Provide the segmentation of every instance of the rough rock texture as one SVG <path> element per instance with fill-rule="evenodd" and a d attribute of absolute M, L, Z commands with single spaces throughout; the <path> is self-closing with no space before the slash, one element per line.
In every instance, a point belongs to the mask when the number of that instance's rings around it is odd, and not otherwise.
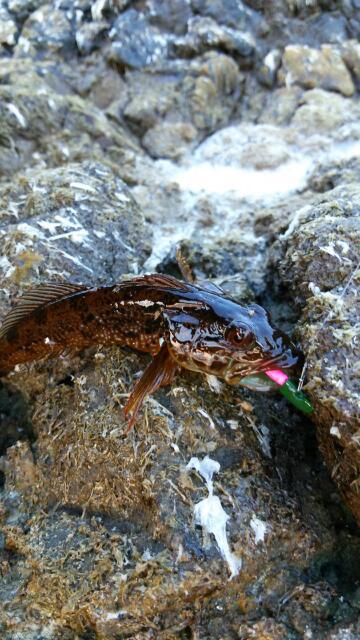
<path fill-rule="evenodd" d="M 359 100 L 359 1 L 251 0 L 143 0 L 6 0 L 0 10 L 0 316 L 6 312 L 18 294 L 41 282 L 70 280 L 98 286 L 150 270 L 179 274 L 174 255 L 179 241 L 198 279 L 212 280 L 240 302 L 254 301 L 267 307 L 278 324 L 297 339 L 309 362 L 306 390 L 316 407 L 312 422 L 291 408 L 279 394 L 263 395 L 215 384 L 203 376 L 184 372 L 146 402 L 135 429 L 127 436 L 122 410 L 132 386 L 150 359 L 130 350 L 100 346 L 19 368 L 0 381 L 0 635 L 2 640 L 220 639 L 355 640 L 360 636 L 359 530 L 342 497 L 357 516 L 359 463 L 357 386 L 358 242 L 360 109 Z M 204 456 L 217 472 L 207 486 L 199 472 L 185 468 L 192 457 L 200 470 Z M 198 513 L 207 505 L 208 533 Z"/>
<path fill-rule="evenodd" d="M 322 45 L 321 50 L 311 49 L 310 47 L 297 45 L 292 45 L 285 48 L 283 59 L 283 65 L 280 76 L 287 85 L 298 84 L 308 89 L 317 87 L 329 90 L 337 91 L 346 96 L 351 96 L 354 92 L 354 85 L 352 81 L 351 76 L 343 61 L 339 52 L 329 45 Z"/>
<path fill-rule="evenodd" d="M 126 185 L 108 166 L 93 162 L 85 162 L 81 164 L 71 164 L 55 169 L 29 171 L 11 183 L 3 183 L 0 189 L 0 237 L 2 245 L 2 255 L 0 264 L 2 285 L 2 312 L 13 294 L 35 283 L 58 279 L 89 284 L 95 282 L 102 284 L 119 278 L 123 272 L 137 272 L 146 255 L 146 243 L 144 236 L 143 217 Z M 96 264 L 93 258 L 95 253 L 97 257 Z"/>
<path fill-rule="evenodd" d="M 360 364 L 359 328 L 360 308 L 359 294 L 360 216 L 360 189 L 356 184 L 345 187 L 341 186 L 329 192 L 312 205 L 299 210 L 280 242 L 284 257 L 281 263 L 280 274 L 282 279 L 293 291 L 303 308 L 301 323 L 298 330 L 307 356 L 309 382 L 306 387 L 313 400 L 315 408 L 314 420 L 318 426 L 318 440 L 332 476 L 339 487 L 354 514 L 360 520 Z"/>

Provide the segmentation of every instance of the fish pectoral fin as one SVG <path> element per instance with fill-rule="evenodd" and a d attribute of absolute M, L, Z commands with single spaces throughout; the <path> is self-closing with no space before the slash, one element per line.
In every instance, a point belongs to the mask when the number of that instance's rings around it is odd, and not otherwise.
<path fill-rule="evenodd" d="M 125 406 L 124 411 L 125 417 L 128 421 L 127 433 L 132 429 L 136 421 L 140 409 L 146 397 L 155 392 L 158 388 L 170 384 L 177 370 L 177 365 L 171 357 L 165 342 L 160 350 L 147 367 L 142 376 L 136 384 Z"/>

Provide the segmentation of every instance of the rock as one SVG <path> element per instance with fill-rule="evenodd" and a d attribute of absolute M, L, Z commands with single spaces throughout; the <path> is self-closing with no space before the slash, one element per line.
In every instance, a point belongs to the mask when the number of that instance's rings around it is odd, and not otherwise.
<path fill-rule="evenodd" d="M 268 95 L 264 105 L 258 118 L 258 121 L 263 124 L 269 124 L 282 125 L 289 124 L 299 105 L 304 92 L 300 87 L 295 86 L 291 87 L 285 87 L 276 89 Z"/>
<path fill-rule="evenodd" d="M 163 0 L 148 0 L 147 4 L 149 12 L 149 22 L 160 28 L 176 35 L 180 35 L 186 33 L 188 25 L 188 22 L 192 15 L 191 5 L 189 0 L 173 0 L 170 2 L 163 2 Z"/>
<path fill-rule="evenodd" d="M 349 96 L 353 95 L 355 88 L 349 72 L 344 64 L 340 54 L 337 49 L 330 45 L 322 45 L 320 50 L 300 45 L 290 45 L 285 48 L 282 63 L 282 68 L 279 73 L 279 81 L 288 85 L 298 84 L 308 89 L 317 88 L 339 92 L 345 96 Z"/>
<path fill-rule="evenodd" d="M 28 18 L 25 23 L 21 32 L 21 35 L 15 48 L 15 55 L 22 57 L 29 57 L 46 58 L 59 53 L 68 56 L 75 53 L 75 32 L 72 17 L 76 21 L 75 14 L 71 10 L 69 13 L 65 10 L 55 8 L 49 4 L 36 9 Z"/>
<path fill-rule="evenodd" d="M 210 49 L 220 49 L 230 53 L 247 59 L 253 55 L 255 48 L 255 41 L 251 33 L 238 31 L 231 28 L 219 25 L 212 18 L 198 17 L 194 17 L 189 22 L 187 34 L 181 38 L 176 39 L 173 45 L 174 55 L 189 57 L 203 53 Z"/>
<path fill-rule="evenodd" d="M 137 426 L 129 437 L 123 438 L 122 395 L 139 367 L 145 367 L 144 358 L 112 348 L 71 360 L 67 358 L 14 374 L 11 382 L 25 390 L 33 405 L 33 423 L 37 438 L 32 451 L 24 443 L 10 449 L 6 466 L 6 502 L 1 516 L 7 549 L 17 570 L 8 572 L 0 585 L 0 595 L 7 603 L 0 620 L 13 629 L 15 611 L 19 610 L 18 589 L 27 583 L 22 599 L 27 605 L 20 628 L 30 625 L 43 631 L 51 617 L 53 634 L 70 628 L 70 640 L 91 629 L 99 637 L 111 638 L 125 633 L 134 636 L 153 626 L 169 629 L 181 623 L 188 626 L 193 597 L 205 616 L 204 630 L 211 629 L 211 637 L 220 637 L 243 624 L 245 611 L 252 611 L 250 623 L 261 632 L 264 628 L 258 599 L 274 619 L 280 597 L 304 580 L 294 565 L 319 547 L 319 536 L 327 538 L 321 516 L 310 526 L 305 526 L 262 453 L 260 431 L 264 415 L 264 406 L 258 416 L 250 403 L 237 403 L 237 389 L 223 388 L 221 401 L 200 376 L 181 375 L 172 389 L 158 393 L 146 406 Z M 209 494 L 200 477 L 185 470 L 185 464 L 195 455 L 202 460 L 206 454 L 222 463 L 213 488 L 230 518 L 226 528 L 232 553 L 242 557 L 247 570 L 228 581 L 228 568 L 212 538 L 207 544 L 193 522 L 193 507 Z M 282 619 L 287 628 L 316 628 L 336 603 L 343 610 L 338 590 L 308 578 L 307 585 L 297 591 L 291 600 L 283 603 Z M 294 447 L 293 458 L 286 463 L 278 457 L 279 441 L 274 448 L 275 462 L 285 481 L 288 463 L 293 475 L 313 485 L 313 478 L 298 448 L 300 423 L 292 424 L 286 409 L 282 414 L 285 430 L 290 430 Z M 255 512 L 266 528 L 266 539 L 258 545 L 250 525 Z M 282 571 L 263 572 L 265 553 L 269 567 L 281 562 Z M 278 429 L 276 420 L 270 421 L 273 439 Z M 306 494 L 314 514 L 311 490 Z M 270 624 L 270 628 L 280 632 L 282 626 Z M 221 618 L 212 611 L 221 607 Z M 36 624 L 30 612 L 37 610 Z M 281 537 L 281 554 L 277 547 Z"/>
<path fill-rule="evenodd" d="M 243 30 L 248 28 L 250 26 L 258 24 L 261 22 L 261 16 L 243 3 L 239 3 L 237 0 L 190 0 L 194 11 L 199 14 L 205 16 L 210 17 L 218 23 L 220 24 L 224 24 L 232 28 Z"/>
<path fill-rule="evenodd" d="M 76 31 L 75 38 L 77 46 L 81 54 L 88 54 L 100 46 L 102 39 L 106 35 L 108 28 L 108 24 L 104 21 L 93 21 L 95 22 L 85 23 Z"/>
<path fill-rule="evenodd" d="M 281 63 L 281 51 L 277 49 L 273 49 L 269 51 L 263 60 L 261 65 L 258 70 L 258 78 L 261 83 L 268 87 L 273 87 L 276 81 L 277 73 Z"/>
<path fill-rule="evenodd" d="M 136 133 L 143 136 L 147 130 L 156 125 L 165 116 L 169 122 L 182 122 L 199 129 L 200 135 L 204 135 L 204 131 L 213 130 L 219 126 L 227 123 L 241 95 L 243 77 L 233 59 L 228 56 L 212 51 L 189 62 L 182 61 L 176 68 L 174 73 L 153 74 L 149 76 L 140 72 L 132 72 L 129 78 L 129 100 L 123 112 L 124 118 L 129 122 Z"/>
<path fill-rule="evenodd" d="M 299 334 L 308 365 L 306 390 L 315 405 L 313 419 L 317 426 L 318 440 L 332 477 L 336 483 L 356 518 L 360 520 L 360 445 L 358 435 L 360 415 L 360 403 L 359 368 L 360 354 L 358 330 L 360 317 L 360 308 L 358 299 L 360 238 L 359 234 L 360 214 L 360 190 L 357 183 L 338 187 L 296 213 L 280 244 L 284 257 L 281 263 L 280 274 L 283 281 L 293 291 L 294 297 L 302 306 L 302 318 Z"/>
<path fill-rule="evenodd" d="M 109 59 L 114 62 L 133 69 L 151 68 L 162 60 L 166 59 L 168 48 L 168 43 L 169 39 L 156 28 L 148 24 L 143 14 L 133 9 L 129 9 L 120 15 L 115 22 L 109 35 L 113 41 L 109 55 Z"/>
<path fill-rule="evenodd" d="M 17 33 L 17 28 L 16 24 L 12 19 L 10 15 L 3 5 L 0 9 L 0 45 L 4 45 L 13 46 L 16 41 L 15 37 Z"/>
<path fill-rule="evenodd" d="M 199 130 L 213 130 L 227 123 L 241 93 L 242 77 L 235 63 L 230 57 L 210 51 L 202 57 L 193 61 L 189 66 L 189 74 L 185 77 L 182 87 L 182 98 L 186 100 L 184 105 L 189 111 L 192 122 Z"/>
<path fill-rule="evenodd" d="M 37 0 L 8 0 L 7 4 L 8 8 L 12 15 L 15 15 L 16 19 L 23 20 L 28 17 L 29 14 L 37 9 L 41 5 L 46 4 L 46 0 L 40 0 L 40 2 Z"/>
<path fill-rule="evenodd" d="M 337 44 L 342 43 L 348 38 L 347 27 L 347 18 L 339 12 L 319 12 L 304 22 L 304 35 L 307 43 L 311 46 L 312 43 L 316 42 L 320 44 Z"/>
<path fill-rule="evenodd" d="M 55 278 L 67 281 L 87 283 L 92 285 L 116 282 L 124 272 L 136 272 L 146 254 L 146 245 L 142 239 L 143 219 L 126 185 L 109 167 L 98 163 L 86 162 L 82 164 L 68 164 L 65 168 L 32 170 L 10 183 L 2 185 L 0 199 L 1 223 L 0 236 L 3 240 L 1 268 L 2 274 L 2 316 L 10 298 L 20 287 L 24 289 L 37 282 L 51 281 Z M 97 257 L 94 262 L 94 251 Z"/>
<path fill-rule="evenodd" d="M 191 142 L 193 142 L 197 134 L 196 130 L 191 124 L 185 123 L 181 123 L 163 122 L 149 129 L 142 140 L 144 147 L 153 158 L 164 158 L 177 159 L 187 151 Z"/>
<path fill-rule="evenodd" d="M 90 9 L 93 20 L 101 20 L 105 14 L 117 15 L 122 12 L 129 6 L 131 0 L 96 0 L 93 3 L 92 0 L 84 0 L 86 6 L 84 8 L 85 11 Z M 83 0 L 79 0 L 82 2 Z"/>
<path fill-rule="evenodd" d="M 216 163 L 234 168 L 251 168 L 259 170 L 274 168 L 288 161 L 292 155 L 291 147 L 288 143 L 285 136 L 281 136 L 281 132 L 278 127 L 268 125 L 258 126 L 250 124 L 244 124 L 227 127 L 209 137 L 196 151 L 195 159 L 199 161 L 204 161 L 214 164 Z"/>
<path fill-rule="evenodd" d="M 316 168 L 309 180 L 309 185 L 312 190 L 316 192 L 325 192 L 333 189 L 338 186 L 356 182 L 360 173 L 360 157 L 351 157 L 353 158 L 329 162 L 325 162 L 316 167 Z"/>
<path fill-rule="evenodd" d="M 123 111 L 124 118 L 139 135 L 143 135 L 147 130 L 153 126 L 175 107 L 175 109 L 178 101 L 178 94 L 181 89 L 180 79 L 175 75 L 156 74 L 149 76 L 141 72 L 133 72 L 127 76 L 128 100 Z"/>
<path fill-rule="evenodd" d="M 102 110 L 109 110 L 110 105 L 114 105 L 111 111 L 113 115 L 120 109 L 122 112 L 128 100 L 128 86 L 118 73 L 114 70 L 106 66 L 106 67 L 102 69 L 100 74 L 95 76 L 94 80 L 91 84 L 91 88 L 88 94 L 89 99 L 99 108 Z"/>
<path fill-rule="evenodd" d="M 124 129 L 122 125 L 111 122 L 100 109 L 79 97 L 71 95 L 60 95 L 46 84 L 46 75 L 33 70 L 23 76 L 17 74 L 17 60 L 13 59 L 14 65 L 6 64 L 6 79 L 9 83 L 3 82 L 0 87 L 1 136 L 0 145 L 0 168 L 5 175 L 11 175 L 14 171 L 37 165 L 57 166 L 70 161 L 80 161 L 92 158 L 101 160 L 106 148 L 107 160 L 113 160 L 118 163 L 125 150 L 138 149 L 136 144 L 130 142 L 129 133 L 124 134 Z M 35 94 L 33 89 L 35 82 L 39 90 Z"/>
<path fill-rule="evenodd" d="M 350 40 L 343 43 L 341 50 L 343 59 L 348 68 L 349 68 L 355 77 L 357 83 L 360 83 L 360 43 L 355 40 Z"/>
<path fill-rule="evenodd" d="M 314 89 L 303 94 L 298 107 L 291 121 L 296 130 L 304 134 L 309 135 L 319 133 L 328 135 L 332 133 L 335 135 L 339 132 L 346 126 L 350 134 L 349 127 L 353 122 L 354 130 L 350 136 L 356 139 L 357 135 L 355 132 L 359 121 L 360 113 L 359 105 L 350 101 L 342 96 L 318 89 Z"/>
<path fill-rule="evenodd" d="M 54 280 L 104 284 L 144 271 L 167 270 L 177 274 L 173 253 L 179 241 L 199 280 L 212 280 L 242 304 L 256 300 L 290 336 L 298 325 L 298 335 L 314 366 L 312 396 L 319 415 L 318 434 L 328 460 L 333 446 L 345 493 L 351 454 L 352 418 L 357 389 L 348 369 L 348 395 L 339 388 L 337 377 L 322 358 L 346 358 L 357 367 L 349 338 L 355 313 L 354 280 L 345 293 L 343 306 L 333 307 L 354 260 L 336 242 L 354 233 L 348 226 L 357 211 L 358 149 L 360 113 L 356 98 L 320 87 L 308 91 L 302 82 L 274 88 L 284 47 L 289 45 L 332 46 L 356 84 L 358 0 L 331 2 L 239 0 L 95 0 L 6 0 L 3 10 L 16 28 L 14 44 L 0 43 L 0 278 L 0 317 L 19 293 L 43 281 Z M 360 563 L 357 527 L 328 474 L 316 442 L 314 425 L 276 393 L 267 395 L 224 385 L 191 372 L 180 371 L 173 383 L 146 401 L 134 430 L 127 435 L 122 406 L 149 358 L 130 349 L 98 347 L 21 367 L 0 380 L 0 632 L 1 640 L 153 638 L 308 638 L 334 640 L 358 637 Z M 194 506 L 206 502 L 209 492 L 199 474 L 185 469 L 190 459 L 207 456 L 222 467 L 213 479 L 214 498 L 221 501 L 231 558 L 241 558 L 243 570 L 232 578 L 214 537 L 194 522 Z M 293 221 L 288 250 L 280 241 L 269 264 L 269 249 Z M 320 320 L 331 308 L 338 323 L 333 333 L 320 326 Z M 307 275 L 323 290 L 305 298 Z M 343 262 L 319 249 L 323 247 L 334 248 Z M 310 225 L 314 233 L 308 245 L 302 246 Z M 311 208 L 299 215 L 299 229 L 293 216 L 307 205 Z M 265 534 L 261 541 L 254 530 L 255 522 Z M 318 195 L 337 184 L 340 191 Z"/>

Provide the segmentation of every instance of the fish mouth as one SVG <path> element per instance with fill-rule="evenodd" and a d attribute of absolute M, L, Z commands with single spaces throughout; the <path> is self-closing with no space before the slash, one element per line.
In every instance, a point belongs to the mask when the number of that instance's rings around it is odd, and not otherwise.
<path fill-rule="evenodd" d="M 244 361 L 237 363 L 234 359 L 230 362 L 225 373 L 225 380 L 230 384 L 242 384 L 242 380 L 247 377 L 252 378 L 256 377 L 258 374 L 277 369 L 283 370 L 284 369 L 292 371 L 296 368 L 299 363 L 299 357 L 289 353 L 283 353 L 268 359 L 254 362 Z M 265 386 L 275 388 L 277 384 L 270 382 Z"/>

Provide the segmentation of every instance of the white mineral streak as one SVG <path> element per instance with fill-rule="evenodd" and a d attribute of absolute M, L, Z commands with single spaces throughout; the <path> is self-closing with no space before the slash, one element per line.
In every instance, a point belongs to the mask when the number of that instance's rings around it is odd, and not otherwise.
<path fill-rule="evenodd" d="M 226 524 L 229 519 L 228 515 L 223 508 L 219 497 L 213 495 L 213 484 L 212 480 L 214 473 L 218 473 L 220 469 L 220 464 L 206 455 L 201 462 L 197 457 L 192 457 L 187 465 L 187 470 L 195 469 L 205 480 L 209 493 L 208 497 L 202 500 L 194 506 L 194 511 L 195 523 L 203 528 L 204 532 L 214 536 L 221 554 L 227 563 L 230 571 L 230 579 L 238 574 L 241 568 L 242 560 L 231 552 L 227 538 L 226 531 Z"/>
<path fill-rule="evenodd" d="M 27 122 L 25 118 L 21 113 L 17 106 L 9 102 L 6 106 L 9 111 L 13 114 L 22 128 L 26 128 L 27 126 Z"/>
<path fill-rule="evenodd" d="M 84 242 L 85 240 L 88 236 L 89 235 L 87 230 L 83 228 L 75 230 L 68 232 L 67 232 L 50 237 L 52 241 L 60 239 L 69 238 L 69 240 L 75 243 L 82 244 L 89 244 Z"/>
<path fill-rule="evenodd" d="M 97 193 L 97 190 L 92 186 L 86 183 L 79 182 L 75 181 L 74 181 L 70 183 L 70 187 L 80 190 L 92 193 Z"/>
<path fill-rule="evenodd" d="M 45 235 L 39 230 L 34 227 L 34 226 L 30 225 L 27 223 L 21 223 L 17 226 L 18 231 L 31 238 L 45 239 Z"/>
<path fill-rule="evenodd" d="M 250 522 L 250 526 L 254 532 L 255 536 L 255 544 L 258 544 L 260 542 L 264 542 L 265 535 L 267 530 L 267 526 L 265 522 L 264 522 L 258 518 L 257 518 L 254 513 L 253 515 Z"/>
<path fill-rule="evenodd" d="M 119 611 L 111 612 L 107 612 L 102 615 L 98 616 L 101 618 L 106 621 L 118 620 L 127 615 L 127 611 L 125 610 L 117 610 Z"/>
<path fill-rule="evenodd" d="M 270 71 L 275 71 L 277 67 L 277 63 L 280 53 L 278 49 L 273 49 L 265 56 L 264 60 L 264 64 L 268 67 Z"/>
<path fill-rule="evenodd" d="M 222 384 L 220 380 L 215 376 L 210 374 L 206 374 L 206 379 L 209 386 L 211 390 L 215 393 L 220 394 L 222 389 Z"/>
<path fill-rule="evenodd" d="M 319 295 L 321 292 L 320 288 L 312 282 L 309 282 L 308 287 L 308 288 L 313 294 L 314 295 Z"/>
<path fill-rule="evenodd" d="M 215 429 L 215 425 L 213 420 L 209 414 L 202 408 L 200 408 L 197 410 L 199 414 L 206 418 L 209 422 L 209 425 L 211 429 Z"/>
<path fill-rule="evenodd" d="M 341 439 L 341 434 L 338 427 L 334 425 L 330 427 L 330 433 L 331 435 L 336 437 L 340 439 Z"/>
<path fill-rule="evenodd" d="M 327 246 L 321 247 L 320 246 L 320 251 L 321 251 L 330 255 L 336 258 L 340 263 L 342 262 L 342 258 L 339 255 L 335 250 L 334 245 L 331 241 Z"/>
<path fill-rule="evenodd" d="M 91 8 L 91 12 L 93 20 L 101 20 L 102 18 L 103 12 L 107 4 L 107 0 L 97 0 L 92 4 Z"/>
<path fill-rule="evenodd" d="M 9 277 L 13 274 L 16 269 L 10 262 L 6 256 L 2 256 L 0 259 L 0 268 L 2 271 L 5 278 Z"/>

